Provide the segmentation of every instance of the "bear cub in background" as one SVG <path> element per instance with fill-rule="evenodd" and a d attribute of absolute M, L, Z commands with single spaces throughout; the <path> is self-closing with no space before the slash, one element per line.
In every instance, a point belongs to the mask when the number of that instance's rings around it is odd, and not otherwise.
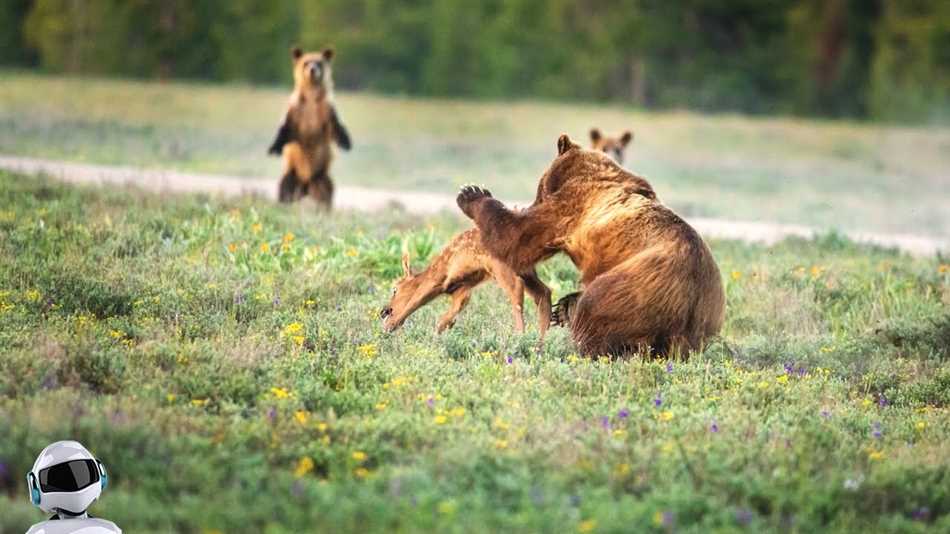
<path fill-rule="evenodd" d="M 333 150 L 331 146 L 334 142 L 342 149 L 349 150 L 352 145 L 348 131 L 342 123 L 333 102 L 333 87 L 331 67 L 334 51 L 328 48 L 318 52 L 305 53 L 299 48 L 293 48 L 291 52 L 293 62 L 294 90 L 289 99 L 289 108 L 279 128 L 276 138 L 268 150 L 269 154 L 283 155 L 284 167 L 278 191 L 279 202 L 292 202 L 309 194 L 322 208 L 331 208 L 334 188 L 329 172 L 333 157 Z"/>

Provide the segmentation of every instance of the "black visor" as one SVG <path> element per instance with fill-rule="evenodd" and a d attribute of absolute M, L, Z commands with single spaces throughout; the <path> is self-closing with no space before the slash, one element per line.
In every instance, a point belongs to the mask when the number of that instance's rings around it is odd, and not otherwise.
<path fill-rule="evenodd" d="M 54 492 L 74 492 L 85 488 L 99 481 L 99 473 L 95 461 L 88 460 L 76 460 L 52 466 L 39 472 L 40 489 L 45 493 Z"/>

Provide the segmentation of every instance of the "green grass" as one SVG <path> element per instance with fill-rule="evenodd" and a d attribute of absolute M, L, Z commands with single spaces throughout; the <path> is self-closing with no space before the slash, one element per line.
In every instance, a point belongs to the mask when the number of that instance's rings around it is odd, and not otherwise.
<path fill-rule="evenodd" d="M 493 284 L 479 289 L 455 329 L 440 337 L 432 333 L 444 300 L 423 309 L 397 334 L 385 336 L 376 318 L 395 276 L 405 235 L 418 267 L 460 227 L 457 218 L 416 219 L 400 213 L 322 215 L 259 201 L 147 195 L 133 190 L 75 188 L 0 172 L 0 532 L 20 532 L 44 517 L 28 504 L 23 477 L 39 451 L 53 439 L 78 438 L 106 463 L 112 483 L 92 511 L 131 532 L 468 531 L 859 531 L 947 532 L 950 522 L 950 265 L 850 243 L 832 233 L 814 241 L 790 240 L 769 248 L 726 242 L 711 243 L 726 280 L 729 312 L 721 339 L 687 361 L 592 361 L 578 357 L 563 331 L 555 328 L 540 354 L 534 352 L 538 333 L 513 334 L 504 297 Z M 576 272 L 563 257 L 542 267 L 541 276 L 561 295 L 575 288 Z"/>
<path fill-rule="evenodd" d="M 344 119 L 354 137 L 355 149 L 338 158 L 333 173 L 339 183 L 453 194 L 462 183 L 484 183 L 503 198 L 532 199 L 535 183 L 553 156 L 556 137 L 565 131 L 584 144 L 592 125 L 612 134 L 631 127 L 637 133 L 627 166 L 649 177 L 664 200 L 683 214 L 806 224 L 828 229 L 898 232 L 950 237 L 950 218 L 947 170 L 950 166 L 950 128 L 876 126 L 860 123 L 779 118 L 750 118 L 733 115 L 710 116 L 684 112 L 651 113 L 620 107 L 523 102 L 482 103 L 342 93 L 337 96 Z M 4 71 L 0 76 L 0 153 L 261 177 L 279 175 L 280 161 L 265 155 L 285 107 L 289 89 L 51 77 Z"/>

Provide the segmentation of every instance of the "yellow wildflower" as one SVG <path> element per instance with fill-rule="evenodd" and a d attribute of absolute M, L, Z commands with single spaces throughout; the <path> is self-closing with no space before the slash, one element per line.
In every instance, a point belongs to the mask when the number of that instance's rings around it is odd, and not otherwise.
<path fill-rule="evenodd" d="M 787 384 L 789 379 L 787 374 L 783 374 L 776 378 L 776 381 L 780 384 Z"/>
<path fill-rule="evenodd" d="M 613 431 L 613 436 L 617 438 L 622 438 L 626 437 L 627 433 L 627 431 L 623 429 L 617 429 Z"/>
<path fill-rule="evenodd" d="M 287 325 L 283 330 L 284 334 L 288 336 L 300 335 L 302 332 L 304 327 L 303 327 L 302 323 L 294 322 Z"/>
<path fill-rule="evenodd" d="M 260 223 L 256 223 L 252 225 L 251 229 L 254 234 L 260 233 L 262 230 L 262 224 Z"/>
<path fill-rule="evenodd" d="M 233 254 L 234 253 L 236 252 L 238 247 L 237 244 L 232 242 L 228 244 L 227 248 L 229 252 Z"/>
<path fill-rule="evenodd" d="M 353 247 L 350 247 L 345 251 L 345 255 L 349 257 L 354 257 L 358 256 L 359 253 L 357 249 Z"/>
<path fill-rule="evenodd" d="M 358 346 L 358 350 L 361 355 L 366 358 L 369 359 L 376 357 L 378 354 L 378 350 L 375 344 L 363 344 Z"/>
<path fill-rule="evenodd" d="M 763 380 L 758 383 L 758 388 L 763 390 L 768 388 L 770 384 L 769 383 L 769 382 Z"/>
<path fill-rule="evenodd" d="M 882 460 L 886 457 L 883 451 L 877 451 L 871 450 L 868 454 L 868 461 L 877 461 Z"/>
<path fill-rule="evenodd" d="M 174 393 L 170 393 L 166 395 L 166 399 L 168 403 L 174 403 L 177 397 Z"/>
<path fill-rule="evenodd" d="M 436 425 L 444 425 L 448 420 L 446 416 L 442 415 L 436 415 L 433 420 Z"/>
<path fill-rule="evenodd" d="M 496 417 L 493 422 L 493 426 L 498 429 L 501 430 L 507 430 L 510 426 L 509 424 L 499 417 Z"/>
<path fill-rule="evenodd" d="M 298 460 L 294 471 L 294 475 L 298 478 L 303 477 L 314 469 L 314 464 L 313 460 L 309 457 L 303 457 Z"/>
<path fill-rule="evenodd" d="M 367 459 L 367 455 L 365 452 L 361 451 L 354 451 L 351 456 L 353 460 L 357 461 L 358 462 L 362 462 L 366 460 Z"/>
<path fill-rule="evenodd" d="M 316 426 L 317 430 L 321 432 L 326 432 L 328 428 L 328 427 L 327 423 L 323 422 L 319 422 Z"/>
<path fill-rule="evenodd" d="M 438 506 L 439 512 L 445 515 L 450 515 L 454 513 L 457 507 L 457 503 L 453 500 L 443 500 Z"/>
<path fill-rule="evenodd" d="M 310 415 L 308 411 L 304 410 L 297 410 L 294 415 L 294 417 L 298 424 L 302 425 L 306 425 L 309 419 Z"/>
<path fill-rule="evenodd" d="M 938 268 L 938 273 L 943 274 L 950 273 L 950 264 L 940 264 Z"/>
<path fill-rule="evenodd" d="M 286 232 L 288 233 L 285 233 L 282 239 L 283 244 L 284 243 L 290 243 L 295 239 L 295 235 L 291 232 Z"/>
<path fill-rule="evenodd" d="M 926 428 L 927 424 L 925 421 L 918 421 L 915 425 L 916 430 L 918 431 L 922 431 Z"/>
<path fill-rule="evenodd" d="M 655 526 L 662 526 L 663 524 L 663 516 L 662 512 L 658 511 L 654 514 L 653 518 L 653 522 Z"/>
<path fill-rule="evenodd" d="M 270 246 L 267 242 L 263 242 L 260 246 L 260 252 L 262 253 L 266 253 L 270 252 Z"/>
<path fill-rule="evenodd" d="M 124 333 L 120 330 L 111 330 L 109 335 L 113 338 L 118 339 L 122 339 L 120 338 L 124 337 Z"/>
<path fill-rule="evenodd" d="M 285 399 L 290 397 L 291 393 L 287 389 L 280 387 L 271 387 L 271 393 L 278 399 Z"/>
<path fill-rule="evenodd" d="M 665 411 L 660 412 L 657 418 L 661 421 L 667 422 L 673 419 L 674 415 L 671 411 L 667 410 L 663 410 Z"/>
<path fill-rule="evenodd" d="M 305 336 L 293 336 L 292 339 L 294 343 L 298 346 L 302 346 L 305 340 Z"/>
<path fill-rule="evenodd" d="M 741 279 L 742 275 L 741 271 L 734 270 L 731 272 L 731 276 L 732 280 L 737 281 Z"/>
<path fill-rule="evenodd" d="M 810 270 L 811 277 L 816 279 L 821 276 L 824 270 L 824 268 L 817 265 L 813 265 Z"/>
<path fill-rule="evenodd" d="M 494 447 L 497 449 L 502 450 L 507 448 L 508 446 L 508 441 L 503 439 L 496 439 L 494 442 Z"/>
<path fill-rule="evenodd" d="M 198 407 L 202 407 L 208 404 L 209 400 L 209 399 L 205 398 L 203 399 L 192 399 L 191 402 L 192 405 Z"/>
<path fill-rule="evenodd" d="M 456 407 L 449 411 L 449 415 L 453 417 L 458 418 L 464 417 L 464 416 L 466 412 L 465 408 L 461 407 Z"/>
<path fill-rule="evenodd" d="M 865 409 L 866 408 L 870 407 L 873 403 L 873 401 L 869 398 L 864 398 L 862 401 L 862 405 Z"/>
<path fill-rule="evenodd" d="M 378 411 L 383 411 L 387 408 L 388 404 L 386 401 L 382 401 L 384 402 L 380 402 L 375 405 L 375 409 Z"/>
<path fill-rule="evenodd" d="M 358 467 L 354 469 L 354 476 L 355 476 L 360 479 L 364 479 L 368 477 L 370 475 L 370 471 L 364 467 Z"/>
<path fill-rule="evenodd" d="M 584 534 L 592 532 L 596 529 L 597 524 L 596 520 L 592 519 L 588 519 L 580 522 L 577 528 L 580 533 Z"/>
<path fill-rule="evenodd" d="M 41 294 L 37 289 L 31 289 L 26 292 L 25 296 L 28 301 L 33 302 L 37 302 L 40 300 Z"/>
<path fill-rule="evenodd" d="M 629 463 L 622 463 L 618 464 L 614 470 L 615 475 L 619 477 L 623 477 L 630 473 L 631 469 Z"/>

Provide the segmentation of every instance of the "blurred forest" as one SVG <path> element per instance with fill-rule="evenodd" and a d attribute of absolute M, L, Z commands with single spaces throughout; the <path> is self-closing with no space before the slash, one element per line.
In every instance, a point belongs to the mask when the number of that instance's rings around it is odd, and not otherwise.
<path fill-rule="evenodd" d="M 338 50 L 337 87 L 402 94 L 496 98 L 542 98 L 621 102 L 644 107 L 859 118 L 928 123 L 950 123 L 950 0 L 273 0 L 4 0 L 0 5 L 0 64 L 60 73 L 276 83 L 290 80 L 288 47 L 298 43 L 310 48 L 332 44 Z"/>

